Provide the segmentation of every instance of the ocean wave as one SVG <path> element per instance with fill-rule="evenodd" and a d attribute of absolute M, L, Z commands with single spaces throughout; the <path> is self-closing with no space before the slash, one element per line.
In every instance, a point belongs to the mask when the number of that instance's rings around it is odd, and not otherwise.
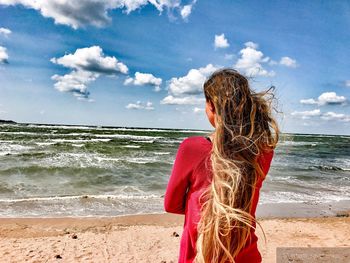
<path fill-rule="evenodd" d="M 30 124 L 25 126 L 25 127 L 34 128 L 46 128 L 53 129 L 51 128 L 62 129 L 82 129 L 86 130 L 89 129 L 93 129 L 97 127 L 93 126 L 82 126 L 72 125 L 73 126 L 66 125 L 56 125 L 34 124 Z M 22 126 L 21 124 L 20 126 Z"/>
<path fill-rule="evenodd" d="M 36 145 L 41 146 L 47 146 L 56 144 L 56 142 L 35 142 Z"/>
<path fill-rule="evenodd" d="M 165 162 L 156 156 L 144 156 L 146 157 L 130 156 L 111 157 L 101 154 L 97 153 L 75 152 L 77 153 L 67 152 L 61 152 L 54 155 L 48 156 L 37 161 L 37 164 L 39 164 L 39 167 L 69 167 L 86 168 L 90 167 L 105 168 L 115 168 L 118 163 L 122 162 L 126 163 L 143 164 L 150 164 L 152 163 Z"/>
<path fill-rule="evenodd" d="M 24 145 L 16 144 L 9 144 L 1 143 L 0 156 L 12 155 L 15 154 L 27 152 L 33 149 L 33 147 Z"/>
<path fill-rule="evenodd" d="M 329 165 L 312 165 L 314 166 L 309 166 L 309 169 L 315 170 L 316 168 L 316 170 L 327 171 L 350 171 L 350 168 L 346 168 L 337 166 Z"/>
<path fill-rule="evenodd" d="M 276 191 L 270 192 L 261 191 L 260 196 L 259 203 L 265 204 L 266 203 L 299 203 L 312 201 L 325 202 L 335 201 L 350 200 L 350 194 L 344 195 L 339 195 L 338 193 L 321 191 L 314 191 L 311 193 L 305 193 L 286 191 Z"/>
<path fill-rule="evenodd" d="M 16 142 L 17 141 L 11 140 L 0 140 L 0 144 L 8 143 L 12 144 Z"/>
<path fill-rule="evenodd" d="M 163 138 L 165 137 L 158 136 L 154 136 L 138 135 L 134 135 L 116 134 L 94 134 L 93 136 L 97 137 L 106 138 L 116 138 L 121 139 L 138 140 L 154 140 Z"/>
<path fill-rule="evenodd" d="M 117 131 L 127 131 L 156 132 L 161 132 L 182 133 L 208 133 L 211 131 L 199 130 L 193 130 L 179 129 L 181 130 L 174 129 L 170 129 L 148 128 L 143 128 L 121 127 L 112 127 L 90 126 L 81 126 L 71 125 L 73 126 L 65 125 L 41 125 L 31 124 L 26 126 L 26 127 L 35 128 L 46 128 L 53 129 L 51 128 L 62 129 L 67 129 L 96 130 Z"/>
<path fill-rule="evenodd" d="M 322 143 L 318 142 L 307 142 L 291 141 L 282 141 L 277 145 L 286 146 L 310 146 L 314 147 Z"/>
<path fill-rule="evenodd" d="M 300 192 L 310 194 L 318 192 L 323 192 L 326 194 L 330 192 L 333 193 L 338 193 L 339 195 L 343 195 L 343 193 L 349 192 L 346 195 L 350 197 L 350 183 L 349 185 L 350 178 L 340 174 L 334 175 L 330 178 L 330 175 L 325 175 L 303 174 L 297 174 L 293 175 L 283 176 L 268 175 L 265 180 L 264 184 L 266 189 L 270 189 L 271 192 L 287 191 Z"/>
<path fill-rule="evenodd" d="M 110 158 L 100 154 L 94 153 L 78 153 L 62 152 L 50 157 L 41 160 L 40 166 L 45 167 L 77 167 L 84 168 L 93 167 L 106 168 L 113 167 L 115 162 L 121 161 L 119 158 Z"/>
<path fill-rule="evenodd" d="M 323 138 L 323 137 L 326 138 L 330 138 L 337 137 L 340 135 L 335 135 L 319 134 L 288 134 L 289 136 L 298 137 L 308 137 Z"/>
<path fill-rule="evenodd" d="M 108 142 L 112 140 L 113 139 L 97 139 L 91 138 L 93 139 L 71 139 L 73 140 L 67 139 L 52 139 L 51 141 L 58 143 L 77 143 L 94 142 Z"/>
<path fill-rule="evenodd" d="M 160 139 L 165 137 L 157 136 L 138 135 L 124 134 L 103 134 L 85 133 L 79 133 L 73 132 L 75 133 L 66 133 L 61 135 L 64 136 L 85 136 L 101 138 L 108 138 L 127 139 L 139 140 L 152 139 Z"/>
<path fill-rule="evenodd" d="M 123 200 L 128 199 L 126 200 L 133 199 L 152 199 L 161 198 L 161 196 L 160 195 L 152 194 L 145 195 L 129 194 L 116 194 L 114 195 L 83 195 L 63 196 L 41 197 L 30 197 L 26 198 L 10 199 L 0 199 L 0 203 L 9 203 L 30 202 L 43 202 L 71 200 L 77 200 L 75 199 L 82 200 L 92 199 L 107 200 Z"/>
<path fill-rule="evenodd" d="M 16 132 L 10 131 L 8 132 L 0 132 L 0 134 L 5 134 L 9 135 L 7 134 L 14 135 L 33 135 L 37 136 L 38 134 L 42 135 L 44 134 L 32 132 Z M 52 134 L 48 134 L 46 135 L 50 135 Z"/>
<path fill-rule="evenodd" d="M 137 131 L 148 132 L 146 131 L 153 132 L 161 132 L 178 133 L 209 133 L 209 131 L 197 130 L 186 130 L 166 129 L 157 129 L 147 128 L 143 129 L 139 128 L 115 128 L 115 130 L 122 131 Z"/>

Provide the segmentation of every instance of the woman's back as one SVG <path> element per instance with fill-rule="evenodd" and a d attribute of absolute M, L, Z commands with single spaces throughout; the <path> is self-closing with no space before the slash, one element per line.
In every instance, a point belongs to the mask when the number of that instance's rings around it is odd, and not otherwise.
<path fill-rule="evenodd" d="M 279 139 L 279 129 L 272 113 L 272 104 L 273 94 L 270 93 L 271 89 L 261 92 L 256 92 L 251 89 L 247 78 L 234 69 L 220 69 L 215 72 L 204 82 L 203 87 L 205 99 L 205 112 L 211 125 L 215 128 L 210 142 L 204 137 L 196 136 L 185 139 L 180 145 L 165 197 L 165 209 L 169 212 L 185 214 L 184 232 L 182 237 L 179 262 L 191 262 L 195 260 L 200 263 L 213 262 L 261 262 L 261 256 L 257 248 L 257 238 L 252 230 L 256 227 L 255 211 L 258 201 L 259 191 L 270 165 L 273 153 Z"/>
<path fill-rule="evenodd" d="M 185 214 L 185 219 L 183 233 L 181 238 L 180 249 L 179 262 L 193 262 L 196 255 L 196 243 L 198 234 L 197 225 L 200 219 L 200 210 L 202 205 L 199 200 L 202 193 L 210 184 L 212 179 L 212 168 L 210 160 L 210 155 L 212 148 L 212 143 L 208 138 L 201 136 L 194 136 L 185 139 L 180 145 L 166 192 L 164 202 L 165 210 L 172 213 Z M 261 256 L 257 247 L 257 238 L 253 228 L 249 239 L 241 251 L 234 260 L 237 262 L 261 262 Z M 265 153 L 259 157 L 259 163 L 266 176 L 269 169 L 271 161 L 273 155 L 273 151 Z M 259 193 L 263 179 L 260 177 L 256 184 L 252 203 L 251 215 L 255 217 L 255 212 L 259 197 Z"/>

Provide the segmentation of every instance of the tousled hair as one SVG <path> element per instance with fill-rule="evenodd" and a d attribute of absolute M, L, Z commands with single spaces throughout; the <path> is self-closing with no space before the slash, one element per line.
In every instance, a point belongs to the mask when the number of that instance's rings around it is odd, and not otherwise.
<path fill-rule="evenodd" d="M 197 252 L 195 261 L 200 263 L 215 262 L 235 262 L 234 259 L 247 242 L 252 229 L 256 230 L 255 223 L 262 227 L 251 214 L 255 186 L 259 177 L 265 177 L 264 173 L 258 162 L 259 155 L 276 147 L 279 137 L 279 128 L 272 114 L 274 94 L 273 93 L 274 87 L 262 92 L 255 92 L 251 90 L 247 78 L 233 69 L 225 68 L 215 72 L 204 82 L 204 94 L 207 102 L 212 103 L 215 109 L 215 130 L 210 158 L 212 169 L 212 180 L 210 184 L 200 197 L 200 202 L 202 203 L 200 220 L 197 227 L 198 231 L 198 236 L 196 248 Z"/>

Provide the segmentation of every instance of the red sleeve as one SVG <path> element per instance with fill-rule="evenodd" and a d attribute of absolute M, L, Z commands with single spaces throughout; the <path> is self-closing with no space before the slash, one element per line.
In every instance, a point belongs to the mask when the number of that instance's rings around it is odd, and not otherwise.
<path fill-rule="evenodd" d="M 192 173 L 193 169 L 193 160 L 190 158 L 194 155 L 191 154 L 191 147 L 189 138 L 186 138 L 180 145 L 178 149 L 175 161 L 173 166 L 172 171 L 167 187 L 164 199 L 164 208 L 166 212 L 180 214 L 185 214 L 185 209 L 186 195 L 187 189 L 189 185 L 190 180 L 189 179 Z"/>

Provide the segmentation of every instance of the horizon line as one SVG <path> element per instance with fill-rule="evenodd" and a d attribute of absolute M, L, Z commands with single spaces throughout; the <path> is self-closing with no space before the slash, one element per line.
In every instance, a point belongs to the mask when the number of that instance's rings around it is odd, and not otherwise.
<path fill-rule="evenodd" d="M 196 128 L 180 128 L 158 127 L 150 127 L 128 126 L 120 126 L 104 125 L 100 125 L 78 124 L 73 124 L 51 123 L 46 123 L 24 122 L 17 122 L 12 120 L 8 120 L 0 119 L 0 125 L 3 124 L 20 124 L 29 125 L 33 124 L 36 125 L 63 126 L 74 126 L 91 127 L 112 128 L 120 128 L 141 129 L 153 129 L 174 130 L 189 130 L 206 131 L 211 132 L 211 130 L 200 129 Z M 285 134 L 306 135 L 321 135 L 342 136 L 350 136 L 350 134 L 338 134 L 316 133 L 311 133 L 289 132 L 281 132 L 281 134 Z"/>

